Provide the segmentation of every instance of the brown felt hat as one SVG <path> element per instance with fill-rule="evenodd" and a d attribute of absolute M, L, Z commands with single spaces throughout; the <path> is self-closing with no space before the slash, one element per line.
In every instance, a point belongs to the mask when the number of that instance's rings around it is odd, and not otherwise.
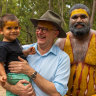
<path fill-rule="evenodd" d="M 59 30 L 59 34 L 58 37 L 61 38 L 66 37 L 66 34 L 61 26 L 62 20 L 60 16 L 54 12 L 50 10 L 46 11 L 40 18 L 41 19 L 30 19 L 34 25 L 35 26 L 37 26 L 38 22 L 41 21 L 46 21 L 50 22 L 54 25 L 55 25 L 58 30 Z"/>

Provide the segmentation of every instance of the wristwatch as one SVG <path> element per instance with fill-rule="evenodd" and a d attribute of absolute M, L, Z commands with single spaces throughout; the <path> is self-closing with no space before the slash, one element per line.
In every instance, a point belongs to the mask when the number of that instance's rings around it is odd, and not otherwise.
<path fill-rule="evenodd" d="M 29 77 L 33 80 L 36 79 L 37 72 L 36 71 Z"/>

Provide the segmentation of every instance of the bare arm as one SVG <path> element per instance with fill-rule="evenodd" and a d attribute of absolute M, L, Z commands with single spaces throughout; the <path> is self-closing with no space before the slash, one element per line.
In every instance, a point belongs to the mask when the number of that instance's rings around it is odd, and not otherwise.
<path fill-rule="evenodd" d="M 21 96 L 35 96 L 34 90 L 32 88 L 31 82 L 30 84 L 28 81 L 24 80 L 20 80 L 16 85 L 10 85 L 10 84 L 6 82 L 7 83 L 3 85 L 3 82 L 2 85 L 3 87 L 9 91 L 10 91 L 15 94 Z M 29 83 L 28 85 L 24 86 L 23 83 Z"/>
<path fill-rule="evenodd" d="M 45 79 L 39 74 L 37 73 L 36 79 L 34 81 L 41 90 L 43 90 L 43 91 L 51 96 L 60 96 L 60 95 L 57 91 L 54 85 L 55 84 Z M 26 61 L 19 57 L 19 60 L 21 61 L 14 61 L 10 63 L 9 68 L 11 71 L 12 72 L 18 73 L 22 73 L 26 74 L 30 77 L 35 71 L 34 69 L 30 67 Z"/>
<path fill-rule="evenodd" d="M 0 81 L 2 82 L 6 82 L 7 78 L 6 73 L 4 67 L 4 63 L 2 62 L 0 62 L 0 74 L 1 78 Z"/>
<path fill-rule="evenodd" d="M 62 50 L 64 50 L 64 48 L 65 38 L 61 38 L 57 39 L 58 40 L 54 43 Z"/>
<path fill-rule="evenodd" d="M 50 95 L 51 96 L 61 96 L 57 91 L 54 85 L 54 83 L 50 82 L 42 77 L 40 74 L 37 74 L 37 76 L 35 80 L 34 81 L 38 87 L 46 93 Z M 31 70 L 30 69 L 30 71 L 31 71 Z"/>
<path fill-rule="evenodd" d="M 16 85 L 12 85 L 8 83 L 5 81 L 4 80 L 2 81 L 2 79 L 5 79 L 3 77 L 6 76 L 6 80 L 7 80 L 7 77 L 5 72 L 5 70 L 3 65 L 4 65 L 4 63 L 0 63 L 0 75 L 2 76 L 0 78 L 1 78 L 1 83 L 3 88 L 4 87 L 6 89 L 12 92 L 12 93 L 19 95 L 19 96 L 30 96 L 31 95 L 31 96 L 35 96 L 35 93 L 33 92 L 33 89 L 31 83 L 25 80 L 20 80 Z M 24 86 L 23 83 L 28 83 L 28 85 Z M 32 95 L 33 93 L 34 95 Z M 4 82 L 3 81 L 4 81 Z"/>

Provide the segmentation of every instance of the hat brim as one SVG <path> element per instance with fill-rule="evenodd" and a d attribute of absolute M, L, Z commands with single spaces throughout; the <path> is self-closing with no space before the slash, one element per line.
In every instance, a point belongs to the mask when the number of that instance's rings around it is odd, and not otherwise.
<path fill-rule="evenodd" d="M 56 23 L 48 20 L 40 19 L 30 19 L 34 26 L 37 26 L 38 22 L 41 21 L 47 21 L 52 23 L 58 28 L 59 32 L 59 33 L 58 37 L 61 38 L 65 38 L 66 36 L 66 34 L 64 30 Z"/>

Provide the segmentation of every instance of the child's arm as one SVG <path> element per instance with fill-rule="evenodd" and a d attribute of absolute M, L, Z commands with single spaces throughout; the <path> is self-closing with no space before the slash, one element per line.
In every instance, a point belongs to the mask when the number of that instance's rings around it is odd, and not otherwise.
<path fill-rule="evenodd" d="M 37 53 L 36 52 L 34 47 L 32 47 L 26 50 L 23 50 L 23 54 L 26 56 L 33 54 Z"/>
<path fill-rule="evenodd" d="M 0 81 L 2 82 L 6 82 L 7 78 L 7 77 L 4 67 L 4 63 L 2 62 L 0 62 Z"/>

